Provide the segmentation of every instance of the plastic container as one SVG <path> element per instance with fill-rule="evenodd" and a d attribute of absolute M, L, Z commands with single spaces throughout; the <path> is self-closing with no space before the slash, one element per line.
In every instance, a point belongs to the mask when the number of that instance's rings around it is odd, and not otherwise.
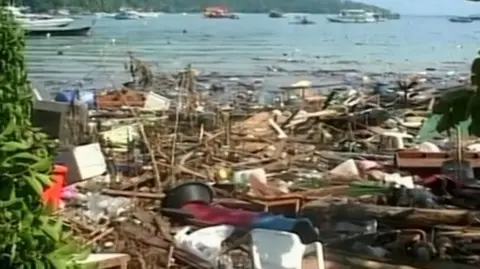
<path fill-rule="evenodd" d="M 210 263 L 212 267 L 216 268 L 221 251 L 223 242 L 234 232 L 235 228 L 229 225 L 219 225 L 200 229 L 192 232 L 192 227 L 188 226 L 185 227 L 174 235 L 174 241 L 176 246 Z"/>
<path fill-rule="evenodd" d="M 202 182 L 193 181 L 181 184 L 169 190 L 167 190 L 165 198 L 162 201 L 162 206 L 166 208 L 179 209 L 183 207 L 187 203 L 193 201 L 201 201 L 210 204 L 213 199 L 213 192 L 210 186 Z"/>
<path fill-rule="evenodd" d="M 57 93 L 54 99 L 55 101 L 60 102 L 68 102 L 68 103 L 72 102 L 76 100 L 87 105 L 90 109 L 95 107 L 95 90 L 93 89 L 87 89 L 83 90 L 75 89 L 62 89 L 61 91 Z"/>
<path fill-rule="evenodd" d="M 66 181 L 68 171 L 68 167 L 64 165 L 55 165 L 53 170 L 52 181 L 51 185 L 45 189 L 42 195 L 43 201 L 50 204 L 54 210 L 58 209 L 61 199 L 63 187 Z"/>

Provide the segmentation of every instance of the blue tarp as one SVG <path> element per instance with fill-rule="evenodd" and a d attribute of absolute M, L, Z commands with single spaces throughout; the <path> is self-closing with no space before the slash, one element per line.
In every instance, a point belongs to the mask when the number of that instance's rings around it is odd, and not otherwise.
<path fill-rule="evenodd" d="M 307 225 L 313 226 L 309 219 L 305 218 L 299 218 L 297 219 L 293 218 L 289 218 L 279 215 L 273 215 L 268 213 L 266 214 L 260 214 L 256 219 L 252 221 L 251 226 L 252 229 L 258 228 L 263 229 L 283 231 L 291 231 L 296 224 L 300 222 L 306 222 Z"/>

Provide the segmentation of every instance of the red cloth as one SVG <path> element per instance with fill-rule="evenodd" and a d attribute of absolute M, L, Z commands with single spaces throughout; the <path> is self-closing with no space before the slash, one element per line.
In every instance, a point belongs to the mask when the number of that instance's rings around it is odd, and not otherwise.
<path fill-rule="evenodd" d="M 249 227 L 252 222 L 258 215 L 258 213 L 226 208 L 219 206 L 214 205 L 210 205 L 204 202 L 194 201 L 195 202 L 190 202 L 183 206 L 182 209 L 193 215 L 196 220 L 207 222 L 215 225 L 226 224 L 232 225 L 238 227 Z"/>
<path fill-rule="evenodd" d="M 63 187 L 65 183 L 68 170 L 67 166 L 59 165 L 55 165 L 52 177 L 52 184 L 44 190 L 42 196 L 44 203 L 50 203 L 53 209 L 58 209 L 61 199 Z"/>

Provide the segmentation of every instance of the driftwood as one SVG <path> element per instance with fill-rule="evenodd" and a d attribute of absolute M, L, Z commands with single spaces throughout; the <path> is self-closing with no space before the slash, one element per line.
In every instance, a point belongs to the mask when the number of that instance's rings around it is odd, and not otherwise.
<path fill-rule="evenodd" d="M 432 261 L 428 263 L 424 264 L 415 264 L 413 261 L 409 266 L 405 261 L 399 262 L 383 259 L 373 259 L 370 257 L 363 256 L 332 249 L 327 247 L 325 253 L 325 259 L 329 262 L 339 264 L 348 267 L 346 268 L 367 269 L 454 269 L 475 269 L 479 266 L 460 264 L 449 261 Z M 334 268 L 345 268 L 343 267 L 331 267 Z"/>
<path fill-rule="evenodd" d="M 476 219 L 476 215 L 480 215 L 480 211 L 473 211 L 457 209 L 433 209 L 413 208 L 386 206 L 367 204 L 336 202 L 329 200 L 322 199 L 308 203 L 302 207 L 302 214 L 316 218 L 315 216 L 329 216 L 333 218 L 340 217 L 343 215 L 348 216 L 353 219 L 359 219 L 374 218 L 383 221 L 395 223 L 395 227 L 416 228 L 430 228 L 439 225 L 480 225 Z"/>

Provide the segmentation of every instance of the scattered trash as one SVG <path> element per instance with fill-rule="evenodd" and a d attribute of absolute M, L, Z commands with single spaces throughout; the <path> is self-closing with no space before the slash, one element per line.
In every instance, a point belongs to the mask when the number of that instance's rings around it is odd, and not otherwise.
<path fill-rule="evenodd" d="M 373 268 L 391 268 L 395 265 L 412 268 L 476 268 L 480 265 L 478 257 L 480 192 L 474 173 L 480 166 L 477 141 L 464 138 L 455 140 L 438 133 L 431 126 L 430 114 L 437 95 L 460 87 L 456 84 L 446 89 L 441 86 L 445 81 L 426 72 L 395 82 L 370 74 L 348 71 L 341 73 L 346 82 L 327 87 L 304 80 L 268 93 L 276 103 L 259 103 L 266 93 L 260 90 L 268 84 L 263 79 L 249 81 L 239 76 L 220 78 L 220 74 L 204 74 L 189 67 L 174 74 L 154 74 L 146 64 L 132 60 L 137 66 L 129 68 L 133 80 L 119 89 L 97 89 L 88 93 L 75 90 L 61 93 L 61 104 L 49 121 L 34 120 L 36 126 L 49 130 L 55 126 L 75 126 L 63 132 L 57 162 L 68 166 L 67 187 L 61 191 L 65 205 L 60 213 L 74 233 L 100 252 L 112 251 L 130 254 L 129 268 L 167 268 L 174 266 L 198 268 L 256 266 L 266 262 L 290 269 L 302 263 L 302 252 L 313 249 L 320 268 L 339 266 Z M 90 105 L 77 104 L 79 108 L 71 112 L 69 102 L 76 99 Z M 269 67 L 274 72 L 285 72 L 281 68 Z M 310 258 L 303 258 L 304 265 L 313 262 Z M 87 120 L 79 120 L 82 114 Z"/>

